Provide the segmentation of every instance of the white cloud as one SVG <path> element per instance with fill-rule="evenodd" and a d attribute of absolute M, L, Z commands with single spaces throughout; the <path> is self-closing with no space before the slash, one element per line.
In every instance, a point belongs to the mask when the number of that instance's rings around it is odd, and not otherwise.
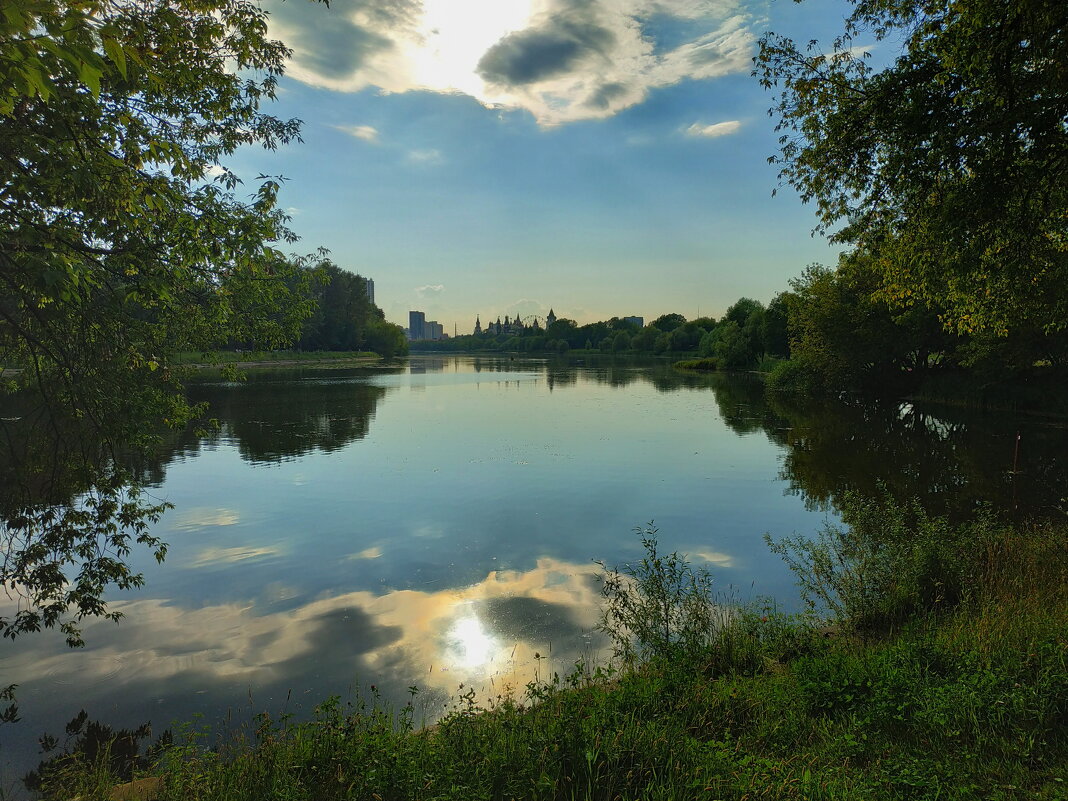
<path fill-rule="evenodd" d="M 741 122 L 737 120 L 733 120 L 713 124 L 705 125 L 699 123 L 695 123 L 688 127 L 686 132 L 689 136 L 709 138 L 714 138 L 729 135 L 737 132 L 741 127 Z"/>
<path fill-rule="evenodd" d="M 371 143 L 377 143 L 379 139 L 379 131 L 372 126 L 364 125 L 330 125 L 335 129 L 361 140 Z"/>
<path fill-rule="evenodd" d="M 438 164 L 443 162 L 443 157 L 440 151 L 436 149 L 424 149 L 422 150 L 413 150 L 408 152 L 407 157 L 408 161 L 419 164 Z"/>
<path fill-rule="evenodd" d="M 438 296 L 445 291 L 445 287 L 441 283 L 436 285 L 426 285 L 415 288 L 415 291 L 418 296 L 422 298 Z"/>
<path fill-rule="evenodd" d="M 708 79 L 749 70 L 754 38 L 751 18 L 741 11 L 738 0 L 334 0 L 328 8 L 269 0 L 272 34 L 284 40 L 296 53 L 288 75 L 309 85 L 353 93 L 373 86 L 386 93 L 418 90 L 468 94 L 490 108 L 528 110 L 543 125 L 606 117 L 643 101 L 651 90 L 689 80 Z"/>

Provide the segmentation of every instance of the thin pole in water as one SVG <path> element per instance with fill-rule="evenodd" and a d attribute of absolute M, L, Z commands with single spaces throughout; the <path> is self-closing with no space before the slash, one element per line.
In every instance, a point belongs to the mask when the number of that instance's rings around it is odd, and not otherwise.
<path fill-rule="evenodd" d="M 1018 511 L 1017 490 L 1018 458 L 1021 438 L 1020 431 L 1017 431 L 1015 441 L 1012 473 L 1013 499 L 1013 509 L 1014 513 Z"/>

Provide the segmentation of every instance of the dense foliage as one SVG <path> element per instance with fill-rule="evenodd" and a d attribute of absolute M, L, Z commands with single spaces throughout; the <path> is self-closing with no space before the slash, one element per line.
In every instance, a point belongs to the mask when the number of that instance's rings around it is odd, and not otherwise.
<path fill-rule="evenodd" d="M 361 276 L 341 269 L 327 261 L 318 266 L 309 290 L 314 309 L 310 316 L 303 322 L 297 344 L 301 349 L 315 351 L 373 351 L 387 358 L 407 354 L 408 344 L 402 328 L 385 321 L 383 311 L 372 303 L 368 297 L 366 280 Z"/>
<path fill-rule="evenodd" d="M 779 119 L 781 179 L 817 205 L 821 230 L 869 255 L 879 281 L 878 296 L 899 306 L 927 305 L 955 332 L 1007 334 L 1023 327 L 1046 333 L 1065 329 L 1068 318 L 1068 77 L 1068 15 L 1061 0 L 951 0 L 937 3 L 891 0 L 854 0 L 841 36 L 828 47 L 813 41 L 804 49 L 785 37 L 769 34 L 762 38 L 755 72 L 765 86 L 782 92 L 772 114 Z"/>
<path fill-rule="evenodd" d="M 288 52 L 282 43 L 266 39 L 265 11 L 241 0 L 149 0 L 133 3 L 104 0 L 11 0 L 0 17 L 0 364 L 4 371 L 3 452 L 0 456 L 0 512 L 6 548 L 0 579 L 22 599 L 16 616 L 0 618 L 0 629 L 6 636 L 55 624 L 64 624 L 72 643 L 78 640 L 73 618 L 103 613 L 103 587 L 136 585 L 123 559 L 135 539 L 164 554 L 145 527 L 164 507 L 143 504 L 126 468 L 128 453 L 151 442 L 161 426 L 183 424 L 196 414 L 182 393 L 174 367 L 174 355 L 234 341 L 274 346 L 291 339 L 310 309 L 301 262 L 277 249 L 294 240 L 276 203 L 279 182 L 266 177 L 242 199 L 234 195 L 241 182 L 220 163 L 240 145 L 276 147 L 299 139 L 299 123 L 265 115 L 260 105 L 273 98 Z"/>
<path fill-rule="evenodd" d="M 790 361 L 774 366 L 768 386 L 774 391 L 836 392 L 844 390 L 859 390 L 884 394 L 913 392 L 945 384 L 949 380 L 995 394 L 1000 386 L 1021 388 L 1029 384 L 1051 387 L 1064 378 L 1068 363 L 1068 331 L 1043 332 L 1023 324 L 1004 336 L 989 331 L 964 334 L 947 331 L 936 308 L 919 301 L 905 308 L 888 302 L 880 294 L 882 281 L 871 254 L 857 251 L 844 255 L 836 270 L 813 266 L 792 282 L 789 291 L 780 296 L 786 308 Z"/>

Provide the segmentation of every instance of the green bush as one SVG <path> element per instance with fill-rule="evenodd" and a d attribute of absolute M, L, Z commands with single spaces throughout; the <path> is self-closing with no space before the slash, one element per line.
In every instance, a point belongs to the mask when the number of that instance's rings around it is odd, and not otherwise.
<path fill-rule="evenodd" d="M 631 664 L 641 659 L 693 656 L 703 652 L 729 619 L 729 613 L 714 601 L 711 575 L 704 569 L 694 569 L 685 557 L 675 552 L 665 555 L 658 553 L 657 529 L 651 522 L 647 527 L 637 529 L 645 554 L 639 562 L 609 569 L 603 562 L 596 562 L 602 569 L 602 594 L 604 598 L 600 628 L 612 640 L 615 657 Z"/>
<path fill-rule="evenodd" d="M 768 392 L 780 394 L 820 394 L 827 390 L 821 374 L 803 361 L 798 359 L 788 359 L 777 362 L 768 373 L 765 380 L 765 387 Z"/>
<path fill-rule="evenodd" d="M 782 357 L 766 354 L 757 361 L 755 369 L 758 372 L 767 374 L 772 372 L 780 364 L 785 360 Z"/>
<path fill-rule="evenodd" d="M 677 369 L 699 370 L 706 371 L 715 371 L 719 369 L 719 360 L 715 358 L 699 358 L 701 359 L 680 360 L 673 363 L 673 367 Z"/>
<path fill-rule="evenodd" d="M 916 501 L 901 506 L 887 493 L 873 500 L 848 492 L 843 503 L 842 516 L 845 527 L 827 523 L 815 538 L 795 537 L 775 541 L 764 535 L 772 551 L 782 556 L 796 576 L 803 598 L 813 611 L 828 614 L 833 621 L 861 633 L 883 632 L 917 615 L 954 607 L 975 586 L 989 545 L 1006 534 L 988 511 L 981 511 L 971 523 L 953 526 L 945 518 L 929 516 Z"/>

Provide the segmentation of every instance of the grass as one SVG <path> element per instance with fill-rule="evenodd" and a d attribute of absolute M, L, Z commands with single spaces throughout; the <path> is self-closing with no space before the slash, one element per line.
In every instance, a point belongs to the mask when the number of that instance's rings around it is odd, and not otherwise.
<path fill-rule="evenodd" d="M 329 698 L 308 723 L 261 718 L 257 726 L 233 733 L 223 744 L 207 748 L 204 733 L 187 728 L 138 769 L 161 778 L 160 799 L 623 799 L 1066 799 L 1068 791 L 1068 526 L 1037 525 L 1016 529 L 986 517 L 961 528 L 883 500 L 847 503 L 846 527 L 828 528 L 815 540 L 791 540 L 774 544 L 790 561 L 822 615 L 785 616 L 765 607 L 726 608 L 717 602 L 708 575 L 691 567 L 682 555 L 661 553 L 654 528 L 642 530 L 646 558 L 632 566 L 604 569 L 604 627 L 616 644 L 616 661 L 606 666 L 577 665 L 571 675 L 534 681 L 519 696 L 501 696 L 482 707 L 468 693 L 435 728 L 417 727 L 413 701 L 401 708 Z M 43 770 L 45 798 L 106 798 L 115 782 L 131 776 L 98 754 L 93 760 L 75 754 Z M 959 562 L 930 557 L 936 540 L 949 540 L 941 554 Z M 878 591 L 861 592 L 860 580 L 871 581 Z"/>

